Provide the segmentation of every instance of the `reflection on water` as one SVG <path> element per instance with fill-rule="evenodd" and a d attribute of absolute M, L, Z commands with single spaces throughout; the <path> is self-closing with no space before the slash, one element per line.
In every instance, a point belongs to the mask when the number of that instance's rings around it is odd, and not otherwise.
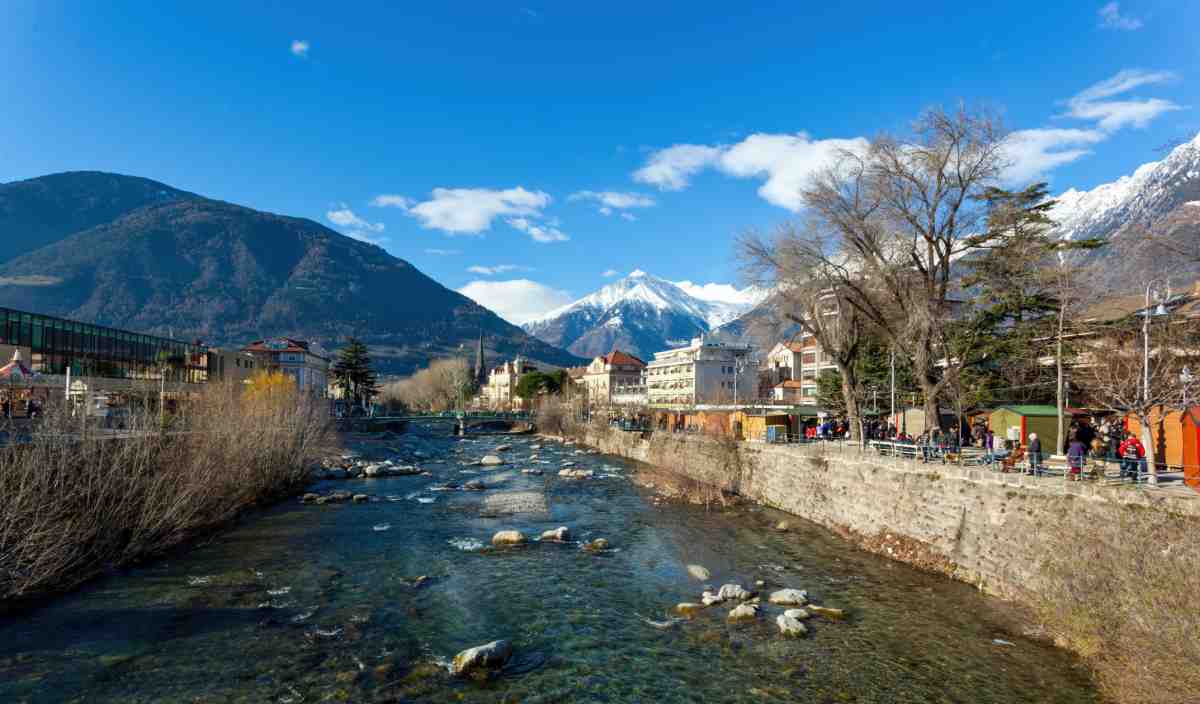
<path fill-rule="evenodd" d="M 970 589 L 858 551 L 823 530 L 793 519 L 788 533 L 771 530 L 782 514 L 759 508 L 652 507 L 624 476 L 636 470 L 625 462 L 547 443 L 531 462 L 530 439 L 458 440 L 413 434 L 400 449 L 445 461 L 418 461 L 435 475 L 330 482 L 319 491 L 340 488 L 384 498 L 367 504 L 283 505 L 180 557 L 99 582 L 34 613 L 0 622 L 0 701 L 173 702 L 431 701 L 511 702 L 1096 702 L 1085 672 L 1068 655 L 1010 631 L 1005 606 Z M 698 600 L 705 583 L 689 575 L 687 565 L 703 565 L 715 587 L 727 582 L 807 589 L 815 602 L 850 611 L 844 623 L 813 618 L 804 639 L 783 639 L 773 624 L 778 608 L 767 606 L 756 623 L 727 625 L 728 606 L 707 609 L 693 620 L 677 620 L 673 605 Z M 489 682 L 452 680 L 445 665 L 458 650 L 499 638 L 512 639 L 517 653 L 503 675 Z M 573 541 L 493 550 L 489 540 L 496 531 L 516 528 L 532 538 L 561 525 L 570 526 Z M 433 503 L 423 501 L 433 487 L 470 478 L 488 483 L 488 492 L 441 491 Z M 510 443 L 509 464 L 496 468 L 469 466 L 501 442 Z M 594 479 L 561 479 L 555 474 L 565 460 L 597 473 Z M 614 550 L 596 553 L 580 549 L 580 541 L 608 538 Z M 520 469 L 545 466 L 545 476 L 523 474 Z"/>

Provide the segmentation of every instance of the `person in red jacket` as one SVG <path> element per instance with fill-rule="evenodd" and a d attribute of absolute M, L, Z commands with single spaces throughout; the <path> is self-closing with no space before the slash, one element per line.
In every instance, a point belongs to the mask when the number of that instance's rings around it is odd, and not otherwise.
<path fill-rule="evenodd" d="M 1127 433 L 1126 438 L 1118 447 L 1118 454 L 1121 458 L 1121 478 L 1128 477 L 1136 482 L 1138 475 L 1139 466 L 1145 457 L 1145 449 L 1141 442 L 1131 433 Z"/>

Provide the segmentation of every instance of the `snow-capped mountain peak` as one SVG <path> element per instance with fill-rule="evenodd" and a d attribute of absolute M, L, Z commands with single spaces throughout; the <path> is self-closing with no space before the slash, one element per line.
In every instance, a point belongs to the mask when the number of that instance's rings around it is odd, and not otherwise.
<path fill-rule="evenodd" d="M 739 290 L 724 284 L 697 285 L 687 281 L 677 284 L 636 269 L 622 279 L 610 283 L 593 293 L 525 324 L 525 329 L 544 340 L 554 340 L 553 344 L 568 348 L 583 356 L 607 353 L 614 345 L 644 357 L 668 348 L 673 340 L 686 339 L 735 319 L 762 298 L 756 292 Z"/>

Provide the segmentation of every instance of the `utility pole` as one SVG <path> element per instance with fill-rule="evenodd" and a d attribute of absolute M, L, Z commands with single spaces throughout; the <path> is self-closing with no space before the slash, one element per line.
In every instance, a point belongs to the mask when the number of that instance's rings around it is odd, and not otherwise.
<path fill-rule="evenodd" d="M 891 421 L 895 422 L 896 406 L 895 375 L 895 352 L 894 349 L 890 351 L 890 360 L 889 364 L 890 368 L 890 413 Z"/>

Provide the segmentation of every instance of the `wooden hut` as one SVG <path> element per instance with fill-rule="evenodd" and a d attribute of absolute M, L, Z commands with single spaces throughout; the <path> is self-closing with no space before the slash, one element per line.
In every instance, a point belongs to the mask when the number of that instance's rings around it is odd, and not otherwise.
<path fill-rule="evenodd" d="M 1027 445 L 1029 433 L 1036 433 L 1041 441 L 1042 453 L 1048 455 L 1056 451 L 1058 440 L 1057 411 L 1056 406 L 1046 405 L 1014 405 L 997 408 L 988 417 L 988 427 L 999 441 L 1016 440 L 1023 446 Z M 1072 417 L 1072 412 L 1068 409 L 1065 420 L 1068 424 Z"/>
<path fill-rule="evenodd" d="M 1190 486 L 1200 487 L 1200 406 L 1194 406 L 1186 411 L 1171 411 L 1164 415 L 1159 412 L 1153 413 L 1150 418 L 1151 432 L 1156 460 L 1161 465 L 1173 468 L 1184 468 Z M 1125 419 L 1125 429 L 1140 438 L 1141 424 L 1133 414 L 1128 414 Z"/>

